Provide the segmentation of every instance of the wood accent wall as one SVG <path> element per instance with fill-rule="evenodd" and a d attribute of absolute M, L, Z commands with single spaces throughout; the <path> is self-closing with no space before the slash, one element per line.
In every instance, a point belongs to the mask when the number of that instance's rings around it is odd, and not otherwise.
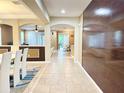
<path fill-rule="evenodd" d="M 28 53 L 28 57 L 27 61 L 45 61 L 45 47 L 31 46 L 20 46 L 19 49 L 29 48 L 27 49 L 29 49 Z"/>
<path fill-rule="evenodd" d="M 0 54 L 7 52 L 10 52 L 11 50 L 11 46 L 0 46 Z"/>
<path fill-rule="evenodd" d="M 84 28 L 91 28 L 88 30 L 84 29 L 83 34 L 84 37 L 83 38 L 83 60 L 82 65 L 103 91 L 105 93 L 124 93 L 124 87 L 123 89 L 124 83 L 124 43 L 124 34 L 123 36 L 124 30 L 124 0 L 92 0 L 92 1 L 83 14 L 84 16 Z M 88 38 L 88 34 L 86 33 L 92 33 L 90 34 L 97 33 L 101 33 L 99 32 L 104 32 L 106 35 L 105 40 L 106 41 L 102 43 L 105 43 L 105 51 L 104 51 L 106 58 L 101 58 L 93 56 L 88 52 L 88 48 L 89 48 L 87 45 Z M 111 14 L 107 16 L 101 15 L 103 16 L 97 15 L 96 16 L 95 11 L 101 8 L 107 8 L 111 10 L 112 10 Z M 121 31 L 121 35 L 114 36 L 117 31 Z M 108 59 L 112 59 L 113 60 L 108 60 Z M 116 38 L 117 40 L 114 39 Z"/>

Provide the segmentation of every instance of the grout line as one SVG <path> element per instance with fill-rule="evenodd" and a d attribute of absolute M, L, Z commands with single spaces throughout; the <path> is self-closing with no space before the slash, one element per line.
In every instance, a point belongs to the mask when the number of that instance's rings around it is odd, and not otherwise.
<path fill-rule="evenodd" d="M 91 77 L 81 65 L 79 62 L 76 62 L 82 70 L 86 75 L 87 77 L 88 75 L 88 77 L 98 90 L 100 93 L 104 93 L 103 92 L 93 79 Z"/>

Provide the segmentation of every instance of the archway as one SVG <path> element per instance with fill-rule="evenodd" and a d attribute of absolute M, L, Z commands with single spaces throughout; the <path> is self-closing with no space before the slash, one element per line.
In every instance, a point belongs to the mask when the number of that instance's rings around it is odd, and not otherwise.
<path fill-rule="evenodd" d="M 53 25 L 50 27 L 51 33 L 51 52 L 57 51 L 66 53 L 67 55 L 67 53 L 71 55 L 69 56 L 74 56 L 74 30 L 75 30 L 73 26 L 72 25 L 64 24 L 55 24 L 57 25 Z"/>
<path fill-rule="evenodd" d="M 23 45 L 44 45 L 44 29 L 41 25 L 35 24 L 25 24 L 19 27 L 20 31 L 19 35 L 20 33 L 20 44 Z"/>
<path fill-rule="evenodd" d="M 68 19 L 70 18 L 52 18 L 50 23 L 49 24 L 45 26 L 45 40 L 46 38 L 45 49 L 46 53 L 45 57 L 47 61 L 50 61 L 51 57 L 51 38 L 50 40 L 51 36 L 51 27 L 57 25 L 62 25 L 60 24 L 68 25 L 72 26 L 74 29 L 74 62 L 79 62 L 80 60 L 80 56 L 79 51 L 81 50 L 79 42 L 81 37 L 80 36 L 80 28 L 81 26 L 79 24 L 79 20 L 74 18 Z"/>
<path fill-rule="evenodd" d="M 44 29 L 41 25 L 35 24 L 26 24 L 24 25 L 23 25 L 19 27 L 20 31 L 19 33 L 20 37 L 20 44 L 19 49 L 29 48 L 27 49 L 29 49 L 28 52 L 28 56 L 27 60 L 30 61 L 45 61 L 45 53 L 44 40 L 45 32 L 44 34 Z"/>

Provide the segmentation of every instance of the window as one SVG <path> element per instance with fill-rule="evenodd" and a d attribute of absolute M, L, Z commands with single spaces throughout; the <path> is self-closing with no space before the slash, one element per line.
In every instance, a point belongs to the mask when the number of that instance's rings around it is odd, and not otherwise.
<path fill-rule="evenodd" d="M 21 31 L 21 44 L 34 45 L 44 45 L 44 32 L 40 32 L 30 31 Z"/>

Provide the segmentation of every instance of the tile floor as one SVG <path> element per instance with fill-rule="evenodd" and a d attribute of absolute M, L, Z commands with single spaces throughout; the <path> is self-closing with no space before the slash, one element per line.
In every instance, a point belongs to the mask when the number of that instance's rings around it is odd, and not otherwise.
<path fill-rule="evenodd" d="M 53 54 L 53 57 L 51 59 L 51 63 L 45 64 L 47 65 L 43 68 L 45 69 L 40 70 L 37 75 L 28 86 L 23 93 L 101 93 L 93 83 L 88 77 L 85 72 L 81 69 L 77 63 L 74 63 L 74 61 L 72 57 L 71 57 L 69 53 L 65 53 L 60 51 L 60 52 Z"/>
<path fill-rule="evenodd" d="M 30 71 L 32 71 L 35 67 L 35 70 L 40 70 L 38 69 L 42 70 L 46 64 L 42 64 L 37 62 L 38 63 L 32 62 L 31 62 L 27 64 L 27 70 Z M 28 84 L 15 88 L 11 88 L 10 93 L 23 93 Z M 30 82 L 30 80 L 28 81 L 29 80 L 24 81 L 26 80 L 22 81 L 19 82 L 21 83 L 26 82 Z"/>

